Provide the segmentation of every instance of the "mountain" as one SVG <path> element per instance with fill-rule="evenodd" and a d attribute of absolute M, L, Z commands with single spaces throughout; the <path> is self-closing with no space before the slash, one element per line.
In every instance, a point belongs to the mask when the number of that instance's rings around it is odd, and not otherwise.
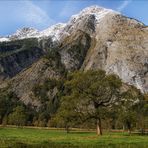
<path fill-rule="evenodd" d="M 5 37 L 0 37 L 0 88 L 8 87 L 17 94 L 18 97 L 26 104 L 30 103 L 35 106 L 39 106 L 40 102 L 36 98 L 33 91 L 35 86 L 43 84 L 47 79 L 52 78 L 58 79 L 63 77 L 64 73 L 76 70 L 103 69 L 108 73 L 115 73 L 125 82 L 135 86 L 144 93 L 148 92 L 148 27 L 142 23 L 132 18 L 129 18 L 115 11 L 97 6 L 93 6 L 83 9 L 78 15 L 73 15 L 67 24 L 58 24 L 46 29 L 42 31 L 38 31 L 32 28 L 25 28 L 18 30 L 15 34 Z M 50 92 L 48 96 L 52 98 L 53 94 Z"/>
<path fill-rule="evenodd" d="M 12 41 L 17 40 L 29 38 L 40 38 L 49 37 L 49 36 L 53 38 L 54 39 L 55 37 L 55 40 L 58 39 L 59 33 L 60 35 L 60 30 L 62 30 L 62 28 L 66 25 L 62 23 L 60 23 L 55 25 L 54 25 L 42 31 L 38 31 L 37 29 L 24 27 L 24 28 L 17 30 L 16 33 L 13 34 L 6 37 L 0 37 L 0 42 L 8 41 Z"/>

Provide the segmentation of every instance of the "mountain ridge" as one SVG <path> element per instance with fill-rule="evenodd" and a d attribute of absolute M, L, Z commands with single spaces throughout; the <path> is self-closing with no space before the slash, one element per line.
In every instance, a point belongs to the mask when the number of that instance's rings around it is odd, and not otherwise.
<path fill-rule="evenodd" d="M 37 38 L 46 36 L 50 36 L 52 33 L 52 31 L 57 31 L 61 29 L 67 25 L 66 23 L 59 23 L 54 25 L 53 25 L 48 28 L 41 31 L 38 31 L 37 29 L 29 27 L 25 27 L 21 29 L 18 29 L 14 34 L 2 37 L 0 37 L 0 42 L 7 41 L 11 41 L 11 37 L 14 41 L 15 37 L 17 41 L 17 39 L 31 38 L 34 37 L 32 38 Z M 69 22 L 68 23 L 72 20 L 79 18 L 79 16 L 81 16 L 89 14 L 94 14 L 95 16 L 95 13 L 97 18 L 98 16 L 98 20 L 102 17 L 106 15 L 104 14 L 111 13 L 115 13 L 119 14 L 120 13 L 110 9 L 106 9 L 102 7 L 95 5 L 93 6 L 91 6 L 84 9 L 80 11 L 80 13 L 76 15 L 72 15 Z M 100 18 L 99 16 L 100 14 Z M 96 14 L 97 13 L 99 14 Z"/>
<path fill-rule="evenodd" d="M 144 24 L 134 19 L 124 16 L 117 12 L 100 7 L 92 6 L 83 10 L 78 14 L 71 17 L 67 24 L 58 24 L 38 33 L 42 35 L 33 36 L 32 34 L 36 34 L 39 32 L 30 28 L 30 30 L 24 30 L 24 32 L 27 31 L 31 34 L 30 38 L 20 38 L 20 40 L 16 37 L 7 42 L 0 42 L 0 51 L 1 55 L 0 60 L 0 87 L 5 86 L 9 86 L 26 104 L 31 103 L 38 107 L 39 103 L 35 101 L 35 97 L 32 91 L 35 85 L 43 84 L 48 78 L 55 78 L 57 79 L 63 77 L 65 71 L 69 72 L 77 70 L 102 69 L 109 73 L 117 74 L 124 82 L 135 86 L 144 93 L 148 92 L 148 29 Z M 14 60 L 11 60 L 12 70 L 10 67 L 9 61 L 10 57 Z M 7 48 L 7 52 L 3 51 Z M 12 73 L 16 73 L 15 74 L 11 76 Z M 23 35 L 27 36 L 25 33 Z"/>

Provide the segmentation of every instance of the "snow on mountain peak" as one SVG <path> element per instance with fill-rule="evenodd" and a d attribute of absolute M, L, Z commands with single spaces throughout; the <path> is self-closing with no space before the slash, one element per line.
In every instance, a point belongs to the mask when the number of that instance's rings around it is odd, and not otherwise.
<path fill-rule="evenodd" d="M 58 40 L 60 36 L 60 34 L 63 30 L 63 28 L 67 25 L 63 23 L 59 23 L 57 24 L 52 26 L 40 32 L 39 36 L 41 37 L 46 36 L 52 36 L 53 38 L 53 40 Z"/>
<path fill-rule="evenodd" d="M 78 19 L 83 17 L 87 15 L 94 15 L 96 19 L 98 22 L 107 14 L 120 14 L 120 13 L 111 9 L 107 9 L 96 5 L 92 6 L 86 8 L 81 11 L 79 11 L 81 12 L 77 14 L 72 16 L 71 19 L 71 21 L 76 22 L 77 20 Z"/>
<path fill-rule="evenodd" d="M 54 40 L 58 40 L 60 36 L 60 34 L 62 31 L 62 30 L 66 25 L 67 24 L 60 23 L 55 25 L 54 25 L 44 30 L 39 32 L 37 29 L 24 27 L 24 28 L 17 30 L 16 33 L 13 34 L 6 37 L 0 37 L 0 42 L 9 41 L 16 39 L 32 38 L 36 38 L 49 37 L 49 36 L 52 37 L 53 42 Z"/>
<path fill-rule="evenodd" d="M 104 15 L 111 14 L 115 14 L 119 13 L 113 10 L 109 9 L 108 9 L 94 5 L 95 6 L 91 6 L 84 9 L 77 14 L 72 16 L 70 20 L 67 24 L 61 23 L 54 25 L 42 31 L 39 31 L 33 28 L 29 28 L 25 27 L 16 31 L 17 32 L 9 36 L 5 37 L 0 37 L 0 42 L 7 41 L 11 41 L 13 38 L 13 40 L 18 39 L 31 38 L 35 38 L 52 37 L 52 38 L 53 41 L 58 40 L 56 41 L 60 40 L 61 36 L 66 35 L 68 35 L 68 31 L 65 30 L 67 30 L 66 27 L 68 28 L 68 26 L 72 26 L 77 22 L 79 23 L 84 17 L 90 15 L 94 15 L 96 20 L 96 23 L 98 23 L 106 16 Z M 74 28 L 76 27 L 71 27 Z"/>
<path fill-rule="evenodd" d="M 39 31 L 33 28 L 27 27 L 29 28 L 25 27 L 24 28 L 17 30 L 16 33 L 13 34 L 8 37 L 12 38 L 16 38 L 21 39 L 35 36 L 38 32 Z"/>
<path fill-rule="evenodd" d="M 113 12 L 117 12 L 111 9 L 107 9 L 103 7 L 101 7 L 97 5 L 92 5 L 94 6 L 87 7 L 80 12 L 81 13 L 88 13 L 86 14 L 91 13 L 97 13 L 105 10 L 108 11 Z"/>
<path fill-rule="evenodd" d="M 0 42 L 3 42 L 10 41 L 10 39 L 6 37 L 0 37 Z"/>

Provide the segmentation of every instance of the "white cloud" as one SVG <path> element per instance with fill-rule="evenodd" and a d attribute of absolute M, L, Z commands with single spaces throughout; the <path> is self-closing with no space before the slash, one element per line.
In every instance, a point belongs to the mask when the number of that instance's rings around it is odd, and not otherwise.
<path fill-rule="evenodd" d="M 55 22 L 54 20 L 50 18 L 46 12 L 38 6 L 33 3 L 34 2 L 28 1 L 21 1 L 19 5 L 21 6 L 16 10 L 17 15 L 16 13 L 16 16 L 27 24 L 31 25 L 40 26 L 48 26 L 54 24 Z"/>
<path fill-rule="evenodd" d="M 60 15 L 58 16 L 63 17 L 69 17 L 74 14 L 80 9 L 74 5 L 77 4 L 77 0 L 76 2 L 74 1 L 67 1 L 65 4 L 65 5 L 60 13 Z M 72 4 L 73 4 L 73 5 L 72 6 Z"/>
<path fill-rule="evenodd" d="M 122 11 L 133 1 L 131 0 L 126 0 L 122 2 L 122 3 L 117 9 L 120 13 Z"/>

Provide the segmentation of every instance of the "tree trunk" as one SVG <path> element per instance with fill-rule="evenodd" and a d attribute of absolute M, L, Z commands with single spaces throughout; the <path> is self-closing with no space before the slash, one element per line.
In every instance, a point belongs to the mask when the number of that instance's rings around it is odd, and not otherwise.
<path fill-rule="evenodd" d="M 69 127 L 70 126 L 66 125 L 66 132 L 69 133 L 70 131 Z"/>
<path fill-rule="evenodd" d="M 127 122 L 128 132 L 130 136 L 131 134 L 131 123 L 129 122 Z"/>
<path fill-rule="evenodd" d="M 125 125 L 123 123 L 123 129 L 122 129 L 124 133 L 125 129 Z"/>
<path fill-rule="evenodd" d="M 128 129 L 128 132 L 130 136 L 131 134 L 131 129 Z"/>
<path fill-rule="evenodd" d="M 101 118 L 97 119 L 97 133 L 98 137 L 100 135 L 102 135 L 102 130 L 101 123 L 101 119 L 99 119 Z"/>

